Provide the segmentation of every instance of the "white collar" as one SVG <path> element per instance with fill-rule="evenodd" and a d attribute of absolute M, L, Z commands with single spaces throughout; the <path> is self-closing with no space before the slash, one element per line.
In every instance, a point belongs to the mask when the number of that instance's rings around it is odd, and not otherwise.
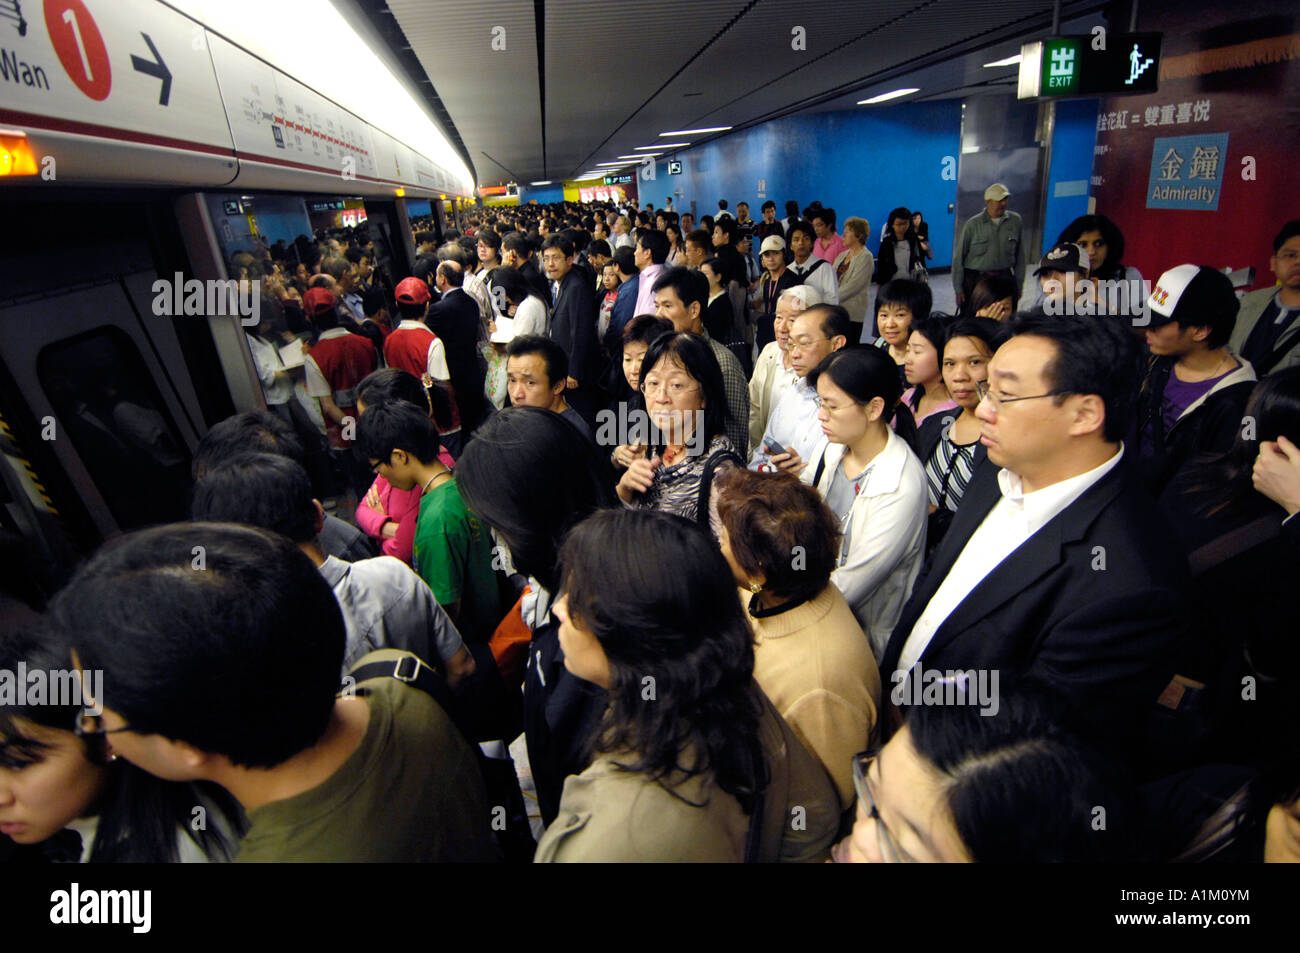
<path fill-rule="evenodd" d="M 416 319 L 402 319 L 398 324 L 397 329 L 411 329 L 430 330 L 425 323 Z"/>
<path fill-rule="evenodd" d="M 1029 493 L 1024 492 L 1022 478 L 1006 469 L 1001 469 L 997 477 L 1004 500 L 1023 513 L 1030 533 L 1035 532 L 1057 515 L 1117 466 L 1125 452 L 1122 442 L 1118 451 L 1104 463 L 1086 472 Z"/>
<path fill-rule="evenodd" d="M 318 340 L 327 340 L 342 337 L 352 333 L 347 328 L 337 327 L 325 331 L 320 334 Z"/>

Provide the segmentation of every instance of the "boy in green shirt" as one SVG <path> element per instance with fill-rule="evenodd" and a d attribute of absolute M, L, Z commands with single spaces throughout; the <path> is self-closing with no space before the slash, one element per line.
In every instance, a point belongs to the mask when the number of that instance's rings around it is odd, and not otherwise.
<path fill-rule="evenodd" d="M 468 642 L 487 642 L 508 607 L 502 604 L 500 582 L 493 568 L 492 541 L 487 527 L 466 509 L 452 472 L 438 460 L 439 442 L 436 428 L 420 410 L 401 401 L 368 407 L 358 423 L 357 446 L 368 456 L 372 468 L 395 488 L 409 490 L 419 485 L 422 492 L 414 540 L 414 567 Z"/>

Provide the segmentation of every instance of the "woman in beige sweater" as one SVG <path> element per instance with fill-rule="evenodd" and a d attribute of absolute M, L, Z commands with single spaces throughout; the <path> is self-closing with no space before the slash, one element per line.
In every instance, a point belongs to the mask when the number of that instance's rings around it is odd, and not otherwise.
<path fill-rule="evenodd" d="M 803 743 L 819 759 L 836 788 L 842 810 L 850 810 L 854 801 L 852 755 L 867 748 L 875 733 L 881 697 L 880 676 L 868 640 L 846 601 L 829 579 L 838 553 L 839 523 L 815 489 L 788 474 L 735 471 L 720 477 L 719 516 L 722 524 L 721 547 L 737 581 L 746 591 L 749 618 L 756 640 L 754 677 Z"/>

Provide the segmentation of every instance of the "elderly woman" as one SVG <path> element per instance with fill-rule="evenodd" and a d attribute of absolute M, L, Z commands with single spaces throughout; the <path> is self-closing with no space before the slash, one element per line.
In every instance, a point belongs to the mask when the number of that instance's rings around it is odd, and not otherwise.
<path fill-rule="evenodd" d="M 565 667 L 572 676 L 603 688 L 609 701 L 592 739 L 592 764 L 565 781 L 558 819 L 548 827 L 537 847 L 537 862 L 790 861 L 823 859 L 839 820 L 839 803 L 827 776 L 754 682 L 754 643 L 727 566 L 710 536 L 696 525 L 665 513 L 604 511 L 591 516 L 569 534 L 561 552 L 561 595 L 555 606 Z"/>
<path fill-rule="evenodd" d="M 755 363 L 755 368 L 749 383 L 749 430 L 751 447 L 758 447 L 765 432 L 770 415 L 783 394 L 797 381 L 799 376 L 794 370 L 789 354 L 791 324 L 796 316 L 809 307 L 822 303 L 821 294 L 809 285 L 797 285 L 783 291 L 777 301 L 774 325 L 775 339 L 764 347 Z"/>
<path fill-rule="evenodd" d="M 623 404 L 631 425 L 631 413 L 638 411 L 645 412 L 645 402 L 640 390 L 640 379 L 643 361 L 651 343 L 660 337 L 674 332 L 673 325 L 669 320 L 645 314 L 634 317 L 623 330 L 621 364 L 624 387 L 615 389 L 616 404 Z M 643 443 L 618 445 L 611 454 L 611 460 L 616 468 L 625 469 L 638 457 L 642 456 L 646 448 Z"/>
<path fill-rule="evenodd" d="M 848 312 L 858 331 L 853 343 L 861 339 L 862 325 L 867 317 L 874 267 L 874 256 L 865 246 L 870 234 L 870 226 L 863 218 L 851 217 L 845 220 L 843 239 L 846 249 L 838 255 L 833 263 L 839 286 L 839 302 Z"/>
<path fill-rule="evenodd" d="M 614 232 L 611 239 L 611 244 L 614 250 L 624 246 L 635 247 L 635 237 L 631 234 L 632 228 L 631 219 L 625 215 L 621 215 L 614 221 Z"/>
<path fill-rule="evenodd" d="M 755 473 L 747 470 L 728 472 L 719 483 L 720 548 L 742 590 L 756 642 L 754 677 L 798 737 L 819 760 L 838 791 L 842 812 L 852 808 L 854 797 L 851 757 L 868 746 L 879 712 L 882 682 L 868 641 L 841 592 L 830 582 L 840 538 L 839 522 L 815 490 L 786 473 Z"/>
<path fill-rule="evenodd" d="M 721 370 L 711 348 L 697 335 L 682 333 L 661 336 L 651 343 L 642 364 L 640 388 L 644 397 L 653 443 L 641 458 L 633 460 L 615 488 L 619 497 L 629 507 L 662 510 L 707 524 L 709 520 L 713 475 L 730 466 L 746 466 L 725 434 L 726 402 Z"/>

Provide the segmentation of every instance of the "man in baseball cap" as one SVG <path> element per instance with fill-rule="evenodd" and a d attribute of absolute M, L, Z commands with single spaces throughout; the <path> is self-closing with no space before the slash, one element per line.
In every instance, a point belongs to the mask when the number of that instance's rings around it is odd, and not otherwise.
<path fill-rule="evenodd" d="M 329 289 L 322 287 L 315 287 L 307 290 L 303 297 L 304 309 L 309 317 L 313 318 L 336 309 L 339 300 Z"/>
<path fill-rule="evenodd" d="M 1090 261 L 1088 254 L 1079 245 L 1067 242 L 1056 245 L 1044 255 L 1034 273 L 1038 279 L 1044 295 L 1043 306 L 1045 313 L 1052 315 L 1092 313 L 1084 308 L 1076 309 L 1076 305 L 1083 304 L 1088 291 L 1087 279 L 1089 275 Z"/>
<path fill-rule="evenodd" d="M 959 308 L 963 304 L 981 278 L 993 275 L 1012 278 L 1018 288 L 1023 285 L 1026 266 L 1021 217 L 1007 210 L 1007 202 L 1010 192 L 1003 183 L 993 183 L 984 192 L 985 210 L 966 221 L 954 252 L 952 278 Z"/>
<path fill-rule="evenodd" d="M 760 354 L 767 345 L 775 340 L 774 324 L 777 302 L 782 292 L 788 288 L 802 283 L 802 279 L 787 268 L 786 242 L 780 235 L 770 234 L 762 240 L 760 248 L 760 261 L 764 269 L 758 292 L 753 298 L 751 303 L 755 310 L 760 312 L 755 323 L 755 343 Z"/>
<path fill-rule="evenodd" d="M 1232 353 L 1228 346 L 1240 307 L 1229 278 L 1212 267 L 1182 264 L 1162 274 L 1148 300 L 1151 320 L 1144 333 L 1153 360 L 1139 394 L 1137 438 L 1138 457 L 1153 493 L 1159 493 L 1184 462 L 1196 452 L 1217 453 L 1229 451 L 1241 427 L 1244 410 L 1257 377 L 1250 363 Z"/>
<path fill-rule="evenodd" d="M 395 293 L 396 299 L 400 304 L 417 305 L 423 305 L 428 303 L 432 298 L 426 280 L 416 277 L 407 277 L 397 284 Z"/>

